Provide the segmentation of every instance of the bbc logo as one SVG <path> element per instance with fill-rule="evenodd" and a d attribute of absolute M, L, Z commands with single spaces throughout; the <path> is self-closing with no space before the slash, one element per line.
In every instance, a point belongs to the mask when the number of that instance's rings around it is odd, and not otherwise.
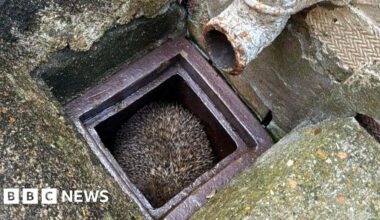
<path fill-rule="evenodd" d="M 20 191 L 18 188 L 7 188 L 3 190 L 3 200 L 4 204 L 20 204 L 20 195 L 22 195 L 21 198 L 21 203 L 24 204 L 37 204 L 40 202 L 38 201 L 39 195 L 39 190 L 36 188 L 25 188 Z M 41 204 L 57 204 L 57 200 L 58 190 L 53 188 L 43 188 L 45 189 L 41 189 Z"/>

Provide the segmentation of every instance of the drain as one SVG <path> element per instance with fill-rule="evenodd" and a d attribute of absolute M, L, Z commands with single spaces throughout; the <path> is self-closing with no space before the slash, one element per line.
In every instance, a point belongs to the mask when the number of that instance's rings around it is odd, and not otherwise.
<path fill-rule="evenodd" d="M 170 219 L 187 219 L 206 202 L 209 195 L 220 189 L 225 185 L 237 174 L 247 167 L 272 144 L 270 137 L 255 118 L 226 83 L 213 69 L 201 55 L 184 39 L 170 41 L 133 64 L 117 73 L 107 81 L 90 90 L 81 97 L 71 102 L 66 106 L 66 110 L 73 120 L 79 131 L 85 138 L 92 150 L 104 165 L 126 194 L 136 202 L 147 218 L 159 219 L 164 217 Z M 114 157 L 116 135 L 121 126 L 140 110 L 154 102 L 177 103 L 182 106 L 199 120 L 203 127 L 216 158 L 215 165 L 187 184 L 164 204 L 155 204 L 150 201 L 150 196 L 135 184 L 131 180 Z"/>
<path fill-rule="evenodd" d="M 364 129 L 380 143 L 380 124 L 374 119 L 368 116 L 360 114 L 357 114 L 357 116 L 355 118 Z"/>

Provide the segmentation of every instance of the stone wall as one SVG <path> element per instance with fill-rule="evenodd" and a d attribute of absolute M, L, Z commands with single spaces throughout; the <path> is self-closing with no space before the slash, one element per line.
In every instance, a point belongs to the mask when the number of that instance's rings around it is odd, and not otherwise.
<path fill-rule="evenodd" d="M 141 55 L 158 45 L 167 38 L 184 32 L 184 10 L 168 0 L 150 1 L 143 0 L 109 1 L 98 0 L 62 1 L 58 0 L 42 1 L 38 0 L 28 1 L 5 0 L 0 2 L 0 188 L 56 188 L 64 190 L 78 189 L 83 190 L 109 190 L 110 201 L 106 203 L 61 203 L 52 206 L 40 205 L 25 206 L 0 204 L 0 219 L 45 219 L 49 218 L 66 219 L 140 219 L 144 217 L 137 206 L 125 194 L 100 163 L 77 132 L 62 110 L 61 104 L 48 91 L 40 88 L 46 88 L 43 78 L 63 102 L 110 74 L 95 72 L 97 68 L 102 67 L 101 71 L 107 72 L 111 68 L 122 64 L 122 59 L 132 62 L 137 57 L 130 54 Z M 63 82 L 67 85 L 78 83 L 82 90 L 65 87 L 60 90 Z M 139 45 L 133 44 L 136 38 L 147 36 Z M 120 59 L 104 60 L 108 55 L 121 56 Z M 66 95 L 60 97 L 60 92 L 68 91 Z M 133 32 L 140 35 L 133 38 Z M 32 72 L 35 78 L 31 77 Z M 100 60 L 104 65 L 100 65 Z"/>
<path fill-rule="evenodd" d="M 380 145 L 353 117 L 359 113 L 380 121 L 380 38 L 378 14 L 380 13 L 380 4 L 375 1 L 353 1 L 351 5 L 339 7 L 326 3 L 314 6 L 291 17 L 283 33 L 255 59 L 248 66 L 242 74 L 237 76 L 224 75 L 240 96 L 267 126 L 268 129 L 279 142 L 266 152 L 249 168 L 224 189 L 211 196 L 208 202 L 192 219 L 333 219 L 376 219 L 380 217 L 379 177 L 378 173 Z M 201 47 L 205 46 L 202 29 L 209 19 L 225 8 L 228 1 L 216 0 L 209 3 L 201 1 L 192 1 L 189 17 L 189 29 L 194 39 Z"/>
<path fill-rule="evenodd" d="M 178 6 L 174 5 L 163 14 L 159 15 L 154 18 L 139 18 L 123 25 L 114 25 L 111 29 L 106 31 L 87 51 L 74 51 L 71 47 L 67 47 L 49 56 L 47 62 L 40 65 L 31 73 L 36 80 L 44 82 L 51 90 L 53 94 L 60 102 L 65 103 L 81 94 L 89 88 L 102 81 L 114 73 L 123 66 L 127 65 L 141 57 L 153 48 L 157 47 L 171 37 L 180 36 L 184 34 L 185 22 L 186 15 L 184 9 Z"/>
<path fill-rule="evenodd" d="M 293 16 L 289 21 L 283 33 L 252 62 L 240 76 L 225 75 L 225 77 L 237 91 L 241 97 L 261 119 L 273 118 L 268 127 L 275 137 L 279 138 L 305 120 L 319 121 L 327 118 L 336 117 L 355 116 L 356 113 L 363 113 L 380 121 L 379 83 L 380 75 L 378 67 L 380 56 L 380 37 L 378 16 L 374 15 L 380 13 L 380 5 L 375 1 L 354 1 L 351 5 L 340 7 L 324 3 L 305 10 Z M 204 48 L 205 44 L 202 33 L 202 29 L 209 19 L 225 8 L 228 2 L 219 0 L 206 3 L 202 1 L 192 1 L 189 19 L 189 29 L 194 39 Z M 340 100 L 338 104 L 334 101 Z M 363 70 L 367 68 L 371 71 Z"/>

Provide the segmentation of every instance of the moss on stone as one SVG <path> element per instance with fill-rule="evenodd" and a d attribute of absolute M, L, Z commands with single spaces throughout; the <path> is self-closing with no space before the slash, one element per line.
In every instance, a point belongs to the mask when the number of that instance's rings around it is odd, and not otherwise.
<path fill-rule="evenodd" d="M 164 8 L 162 7 L 164 7 L 168 5 L 168 2 L 170 2 L 170 0 L 157 0 L 153 1 L 149 0 L 140 0 L 141 3 L 139 4 L 142 9 L 145 16 L 149 17 L 153 17 L 158 14 L 156 13 L 159 12 Z"/>
<path fill-rule="evenodd" d="M 261 156 L 253 166 L 247 170 L 222 191 L 217 193 L 201 210 L 194 215 L 192 219 L 282 219 L 297 218 L 343 219 L 347 218 L 364 219 L 377 219 L 380 214 L 380 174 L 377 170 L 380 164 L 380 146 L 352 117 L 333 121 L 326 121 L 320 124 L 312 125 L 297 129 L 288 135 Z"/>
<path fill-rule="evenodd" d="M 149 19 L 143 18 L 137 19 L 126 25 L 117 25 L 108 31 L 87 51 L 82 51 L 76 52 L 68 48 L 51 55 L 47 62 L 37 67 L 31 74 L 38 80 L 42 79 L 51 90 L 53 94 L 60 102 L 65 103 L 69 100 L 79 95 L 87 89 L 93 86 L 114 73 L 120 66 L 124 66 L 141 57 L 149 51 L 159 45 L 170 37 L 183 35 L 185 20 L 185 12 L 181 7 L 174 5 L 165 14 Z"/>
<path fill-rule="evenodd" d="M 1 101 L 0 106 L 0 143 L 1 149 L 0 172 L 0 185 L 4 188 L 10 187 L 23 188 L 56 188 L 66 190 L 79 189 L 97 190 L 102 189 L 109 190 L 111 201 L 107 203 L 85 203 L 81 204 L 67 203 L 60 203 L 54 206 L 25 206 L 21 209 L 17 206 L 0 205 L 0 219 L 25 219 L 33 216 L 40 219 L 49 218 L 101 218 L 106 212 L 116 219 L 142 218 L 138 207 L 123 193 L 118 185 L 112 179 L 102 166 L 98 160 L 91 159 L 91 152 L 82 139 L 78 137 L 74 128 L 62 115 L 62 110 L 53 105 L 43 92 L 37 88 L 34 81 L 21 69 L 16 70 L 2 66 L 0 73 L 0 97 Z M 11 72 L 13 77 L 7 77 Z M 22 87 L 23 93 L 19 92 Z"/>
<path fill-rule="evenodd" d="M 0 25 L 4 23 L 4 18 L 11 13 L 17 13 L 14 18 L 17 22 L 5 19 L 13 31 L 0 36 L 0 111 L 0 187 L 5 188 L 57 188 L 63 190 L 108 190 L 110 197 L 110 201 L 106 203 L 59 203 L 55 205 L 12 206 L 0 204 L 0 219 L 140 219 L 144 218 L 139 208 L 122 190 L 109 174 L 89 148 L 86 143 L 66 117 L 60 104 L 43 91 L 30 74 L 38 65 L 49 60 L 50 55 L 69 46 L 74 51 L 88 51 L 94 43 L 100 39 L 106 31 L 115 26 L 129 23 L 133 18 L 143 16 L 144 12 L 139 12 L 142 3 L 138 1 L 101 0 L 97 1 L 81 0 L 79 4 L 71 5 L 72 1 L 45 1 L 42 7 L 39 1 L 17 1 L 17 7 L 23 10 L 29 10 L 29 5 L 32 12 L 27 11 L 25 15 L 16 8 L 8 6 L 16 1 L 0 1 L 1 8 Z M 162 7 L 155 5 L 148 16 L 153 16 L 154 9 L 165 8 L 166 1 L 159 1 Z M 156 14 L 164 13 L 161 9 Z M 27 28 L 22 31 L 22 24 Z M 79 5 L 79 10 L 73 10 Z M 146 1 L 145 6 L 150 5 Z M 137 4 L 132 7 L 132 3 Z"/>

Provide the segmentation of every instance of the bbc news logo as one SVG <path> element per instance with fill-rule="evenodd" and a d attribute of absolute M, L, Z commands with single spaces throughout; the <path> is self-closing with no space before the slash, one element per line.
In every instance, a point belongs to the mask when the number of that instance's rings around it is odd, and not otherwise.
<path fill-rule="evenodd" d="M 22 189 L 14 188 L 4 188 L 3 191 L 3 203 L 8 205 L 23 204 L 39 204 L 39 202 L 42 204 L 56 204 L 60 202 L 63 203 L 67 202 L 70 203 L 93 203 L 98 202 L 105 203 L 109 201 L 109 194 L 107 190 L 98 190 L 94 191 L 80 190 L 64 190 L 60 191 L 54 188 L 43 188 L 40 190 L 36 188 L 26 188 Z"/>

